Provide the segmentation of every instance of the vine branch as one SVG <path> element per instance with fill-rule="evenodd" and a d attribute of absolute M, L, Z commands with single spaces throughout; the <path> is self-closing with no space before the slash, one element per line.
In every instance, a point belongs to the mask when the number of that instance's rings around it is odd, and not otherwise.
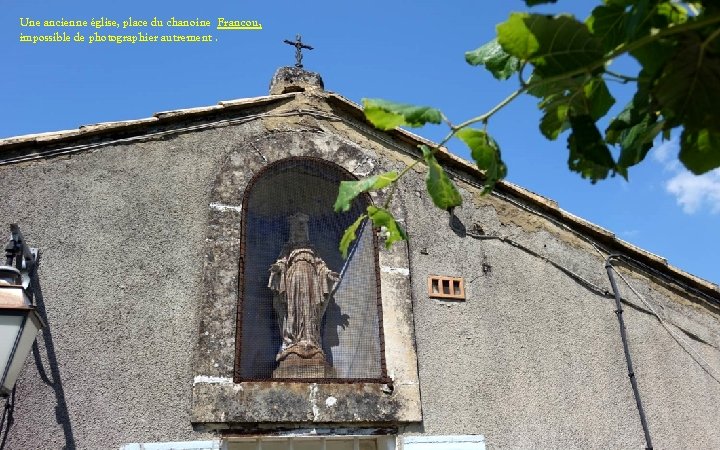
<path fill-rule="evenodd" d="M 624 83 L 636 81 L 638 81 L 638 78 L 636 77 L 629 76 L 612 71 L 606 68 L 605 73 L 606 73 L 611 76 L 615 78 L 616 78 Z"/>
<path fill-rule="evenodd" d="M 490 118 L 522 94 L 532 89 L 575 77 L 582 74 L 590 73 L 599 68 L 603 67 L 605 73 L 620 80 L 624 83 L 638 81 L 639 78 L 629 76 L 612 71 L 605 68 L 608 62 L 666 37 L 702 28 L 720 23 L 720 13 L 702 20 L 690 22 L 664 29 L 656 33 L 644 36 L 634 41 L 621 45 L 605 56 L 594 62 L 579 68 L 546 78 L 527 82 L 522 78 L 522 70 L 529 61 L 523 61 L 519 73 L 520 87 L 485 113 L 465 121 L 457 125 L 453 125 L 447 117 L 442 114 L 442 120 L 450 127 L 450 132 L 437 144 L 433 148 L 433 152 L 440 149 L 462 129 L 477 123 L 482 123 L 486 126 Z M 388 196 L 382 207 L 388 208 L 397 187 L 397 183 L 406 173 L 423 160 L 420 158 L 404 168 L 391 184 Z M 704 40 L 702 54 L 709 43 L 720 36 L 720 27 Z"/>

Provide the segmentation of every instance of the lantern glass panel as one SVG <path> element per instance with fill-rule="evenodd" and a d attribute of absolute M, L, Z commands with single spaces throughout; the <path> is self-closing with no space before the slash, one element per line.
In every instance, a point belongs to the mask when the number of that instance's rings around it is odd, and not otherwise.
<path fill-rule="evenodd" d="M 12 389 L 28 355 L 38 332 L 43 327 L 43 323 L 34 307 L 21 310 L 0 309 L 0 366 L 2 370 L 2 386 L 0 386 L 0 393 L 9 393 Z"/>
<path fill-rule="evenodd" d="M 4 380 L 4 376 L 6 372 L 8 363 L 10 358 L 23 322 L 24 315 L 18 314 L 7 314 L 4 310 L 0 310 L 0 378 Z"/>

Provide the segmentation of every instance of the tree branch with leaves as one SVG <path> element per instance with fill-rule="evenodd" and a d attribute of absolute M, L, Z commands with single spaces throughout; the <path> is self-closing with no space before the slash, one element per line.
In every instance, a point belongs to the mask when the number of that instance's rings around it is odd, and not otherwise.
<path fill-rule="evenodd" d="M 341 182 L 335 211 L 347 211 L 355 197 L 363 192 L 385 189 L 390 190 L 382 207 L 371 206 L 345 233 L 339 247 L 345 256 L 362 221 L 369 218 L 376 227 L 385 227 L 388 233 L 385 246 L 408 237 L 388 210 L 397 184 L 407 172 L 421 162 L 427 166 L 426 183 L 428 192 L 437 208 L 448 210 L 463 203 L 460 194 L 435 158 L 436 152 L 454 137 L 468 145 L 473 160 L 484 175 L 484 193 L 488 193 L 508 173 L 498 145 L 488 132 L 491 117 L 524 94 L 536 97 L 542 114 L 539 125 L 540 132 L 549 140 L 555 140 L 567 130 L 568 167 L 593 183 L 617 174 L 628 179 L 628 168 L 642 162 L 658 136 L 668 140 L 672 132 L 681 131 L 679 160 L 692 173 L 699 175 L 720 167 L 720 2 L 713 0 L 686 2 L 667 0 L 602 0 L 584 22 L 566 14 L 552 16 L 527 12 L 512 13 L 506 22 L 498 24 L 496 38 L 477 49 L 464 54 L 466 61 L 473 66 L 483 66 L 498 80 L 505 81 L 516 75 L 519 85 L 513 93 L 485 113 L 455 125 L 438 109 L 392 102 L 379 99 L 363 99 L 366 119 L 380 130 L 446 123 L 450 130 L 445 138 L 432 148 L 421 144 L 422 157 L 400 172 L 389 172 L 361 180 Z M 631 100 L 617 116 L 611 119 L 603 134 L 597 123 L 606 116 L 615 102 L 608 85 L 608 80 L 636 86 Z M 614 62 L 625 55 L 634 58 L 640 65 L 639 73 L 632 75 L 619 73 L 611 69 Z M 524 0 L 528 7 L 557 0 Z"/>

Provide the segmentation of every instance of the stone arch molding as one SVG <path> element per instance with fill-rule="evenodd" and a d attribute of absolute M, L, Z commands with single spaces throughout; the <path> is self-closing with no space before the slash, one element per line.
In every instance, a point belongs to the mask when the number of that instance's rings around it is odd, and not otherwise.
<path fill-rule="evenodd" d="M 234 382 L 236 329 L 241 236 L 242 202 L 247 185 L 257 173 L 269 164 L 293 156 L 317 158 L 334 163 L 350 172 L 367 171 L 368 161 L 376 163 L 375 171 L 389 170 L 376 153 L 328 133 L 288 131 L 256 136 L 231 146 L 218 171 L 210 193 L 203 268 L 203 295 L 198 301 L 199 330 L 193 358 L 192 405 L 191 417 L 194 423 L 210 427 L 259 422 L 301 423 L 306 422 L 335 423 L 361 422 L 368 423 L 421 421 L 420 401 L 411 304 L 409 264 L 406 245 L 395 245 L 390 251 L 379 245 L 380 290 L 388 383 L 324 383 L 256 381 Z"/>

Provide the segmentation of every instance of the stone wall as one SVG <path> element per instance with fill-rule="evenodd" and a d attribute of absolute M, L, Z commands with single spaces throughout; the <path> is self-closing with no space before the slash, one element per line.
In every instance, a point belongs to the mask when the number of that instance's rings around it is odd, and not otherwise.
<path fill-rule="evenodd" d="M 225 422 L 215 394 L 197 391 L 192 405 L 193 382 L 201 389 L 217 387 L 231 398 L 240 394 L 227 379 L 232 370 L 234 320 L 231 307 L 208 316 L 207 280 L 202 277 L 209 258 L 228 258 L 233 267 L 235 226 L 217 218 L 236 215 L 241 196 L 252 171 L 284 156 L 314 156 L 334 161 L 359 176 L 404 167 L 416 151 L 405 139 L 372 131 L 317 93 L 306 93 L 282 105 L 235 113 L 238 118 L 251 112 L 258 117 L 241 122 L 102 146 L 75 154 L 2 166 L 2 218 L 19 224 L 29 243 L 43 252 L 40 267 L 40 303 L 49 324 L 19 378 L 7 448 L 117 448 L 124 443 L 213 439 L 220 435 L 204 421 Z M 404 343 L 416 340 L 417 367 L 414 348 L 397 347 L 388 357 L 398 362 L 390 376 L 400 381 L 388 398 L 410 392 L 403 402 L 413 414 L 373 413 L 375 405 L 326 402 L 331 393 L 308 388 L 268 407 L 279 408 L 298 402 L 282 414 L 307 429 L 360 413 L 360 424 L 399 426 L 399 434 L 482 434 L 489 448 L 631 448 L 643 445 L 643 436 L 628 377 L 604 263 L 605 253 L 623 248 L 594 247 L 569 224 L 541 215 L 539 208 L 502 190 L 496 195 L 482 197 L 470 174 L 453 170 L 465 200 L 451 229 L 448 214 L 433 207 L 424 192 L 423 174 L 413 171 L 399 188 L 392 208 L 407 228 L 411 241 L 385 254 L 382 289 L 386 328 L 398 330 Z M 640 390 L 656 448 L 720 448 L 720 379 L 687 346 L 687 342 L 717 369 L 720 365 L 720 320 L 716 306 L 681 286 L 626 265 L 618 268 L 682 340 L 678 342 L 620 280 L 626 320 Z M 463 302 L 431 300 L 427 294 L 427 275 L 464 276 L 467 299 Z M 212 231 L 231 237 L 221 252 L 208 237 Z M 418 385 L 414 372 L 418 370 L 423 414 L 412 400 Z M 278 412 L 255 405 L 257 416 L 269 417 Z M 249 412 L 247 405 L 228 410 L 238 417 Z M 208 351 L 223 357 L 202 361 L 201 354 Z M 217 190 L 224 176 L 232 191 Z M 212 335 L 200 340 L 201 322 Z M 234 273 L 221 276 L 232 286 Z"/>

